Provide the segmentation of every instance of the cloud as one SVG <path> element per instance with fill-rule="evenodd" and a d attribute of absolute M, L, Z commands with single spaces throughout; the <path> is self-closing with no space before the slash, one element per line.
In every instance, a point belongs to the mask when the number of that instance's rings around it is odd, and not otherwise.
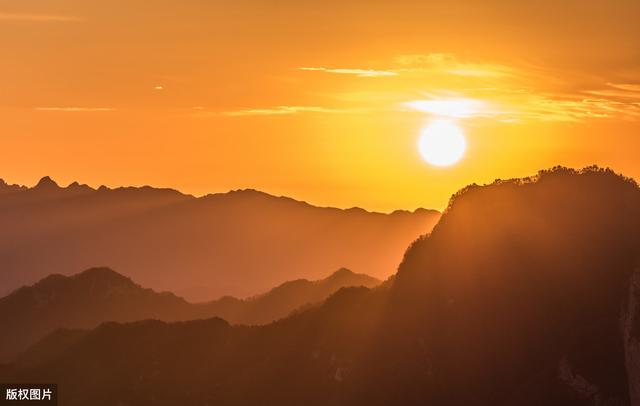
<path fill-rule="evenodd" d="M 483 78 L 481 77 L 495 78 L 513 76 L 516 72 L 515 68 L 504 65 L 497 64 L 462 61 L 452 54 L 442 53 L 431 53 L 427 54 L 422 54 L 402 55 L 395 58 L 395 62 L 398 66 L 394 71 L 405 72 L 410 72 L 437 73 L 458 76 Z"/>
<path fill-rule="evenodd" d="M 386 62 L 376 62 L 377 69 L 358 69 L 315 67 L 298 68 L 304 71 L 315 71 L 349 75 L 360 77 L 397 76 L 392 83 L 385 81 L 370 81 L 354 83 L 352 87 L 342 85 L 313 95 L 325 98 L 321 105 L 331 105 L 337 102 L 343 109 L 338 111 L 385 112 L 409 112 L 424 114 L 428 116 L 466 119 L 493 120 L 497 122 L 515 123 L 535 121 L 578 122 L 596 119 L 610 119 L 640 121 L 640 75 L 627 74 L 624 80 L 613 80 L 604 73 L 599 76 L 574 70 L 563 70 L 537 65 L 524 61 L 506 65 L 489 60 L 465 60 L 449 53 L 426 53 L 422 54 L 401 55 Z M 280 106 L 276 108 L 249 110 L 227 113 L 228 116 L 292 114 L 305 111 L 295 107 Z M 332 109 L 318 108 L 317 112 L 338 112 Z"/>
<path fill-rule="evenodd" d="M 68 106 L 70 107 L 36 107 L 35 110 L 40 111 L 63 112 L 101 112 L 114 111 L 115 109 L 107 107 L 74 107 Z"/>
<path fill-rule="evenodd" d="M 482 100 L 468 99 L 438 99 L 434 100 L 418 100 L 404 103 L 405 106 L 418 111 L 423 112 L 442 117 L 459 118 L 466 118 L 482 116 L 486 116 L 491 113 L 488 107 L 488 103 Z M 495 113 L 490 114 L 495 116 Z"/>
<path fill-rule="evenodd" d="M 314 67 L 302 67 L 298 70 L 309 71 L 319 71 L 323 72 L 341 74 L 354 75 L 358 77 L 382 77 L 397 76 L 398 72 L 383 70 L 362 69 L 356 68 L 355 69 L 349 68 L 336 68 Z"/>
<path fill-rule="evenodd" d="M 55 15 L 34 14 L 14 13 L 4 13 L 0 12 L 0 21 L 8 21 L 31 22 L 79 22 L 86 21 L 85 19 L 73 16 Z"/>
<path fill-rule="evenodd" d="M 603 89 L 599 90 L 588 90 L 584 92 L 591 95 L 607 97 L 614 98 L 639 99 L 640 99 L 640 92 L 633 92 L 621 90 L 611 89 Z"/>
<path fill-rule="evenodd" d="M 513 91 L 496 89 L 493 94 L 483 99 L 461 98 L 439 98 L 435 94 L 433 99 L 416 100 L 400 104 L 405 108 L 438 117 L 445 117 L 459 119 L 489 119 L 507 123 L 517 123 L 529 121 L 558 122 L 578 122 L 590 119 L 613 118 L 630 121 L 640 120 L 640 103 L 633 103 L 601 97 L 584 97 L 584 95 L 572 94 L 535 93 L 534 91 Z"/>
<path fill-rule="evenodd" d="M 607 85 L 614 88 L 627 91 L 634 92 L 640 92 L 640 84 L 619 83 L 614 83 L 609 82 Z"/>
<path fill-rule="evenodd" d="M 613 118 L 621 120 L 632 121 L 640 119 L 640 103 L 628 103 L 604 98 L 582 97 L 575 95 L 562 95 L 525 93 L 518 98 L 510 99 L 498 99 L 502 104 L 503 108 L 497 111 L 494 117 L 504 122 L 540 121 L 547 122 L 579 122 L 589 119 L 600 119 Z"/>
<path fill-rule="evenodd" d="M 445 63 L 456 59 L 453 54 L 443 53 L 431 53 L 427 54 L 417 54 L 401 55 L 395 58 L 395 62 L 403 66 L 430 65 L 437 65 Z"/>
<path fill-rule="evenodd" d="M 534 98 L 517 110 L 513 112 L 512 116 L 517 119 L 529 119 L 541 121 L 577 122 L 589 119 L 615 118 L 625 120 L 637 120 L 640 116 L 640 106 L 598 98 L 588 98 L 577 100 L 558 100 L 543 96 Z"/>
<path fill-rule="evenodd" d="M 620 84 L 612 83 L 607 83 L 607 88 L 598 89 L 594 90 L 587 90 L 585 93 L 592 95 L 615 99 L 640 99 L 640 85 L 636 84 L 632 84 L 624 83 Z"/>
<path fill-rule="evenodd" d="M 233 117 L 246 116 L 258 116 L 281 115 L 288 115 L 300 113 L 320 113 L 341 114 L 354 112 L 354 110 L 337 109 L 314 106 L 278 106 L 273 108 L 247 109 L 218 113 L 227 116 Z M 210 115 L 212 114 L 204 112 L 206 113 L 196 113 L 196 115 Z"/>
<path fill-rule="evenodd" d="M 594 119 L 640 120 L 640 85 L 635 79 L 623 84 L 586 76 L 580 76 L 579 72 L 556 71 L 528 64 L 509 66 L 487 62 L 475 62 L 463 61 L 450 54 L 425 54 L 421 55 L 406 55 L 395 58 L 395 62 L 411 74 L 412 84 L 422 96 L 421 100 L 411 100 L 401 103 L 403 107 L 431 115 L 458 118 L 484 118 L 507 122 L 541 121 L 576 122 Z M 439 84 L 443 88 L 420 91 L 420 87 L 429 82 Z M 586 83 L 580 87 L 575 87 L 576 83 Z"/>

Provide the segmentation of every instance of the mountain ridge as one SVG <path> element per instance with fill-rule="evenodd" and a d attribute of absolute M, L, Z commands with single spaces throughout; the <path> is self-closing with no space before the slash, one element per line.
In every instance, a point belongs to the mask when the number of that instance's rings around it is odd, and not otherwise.
<path fill-rule="evenodd" d="M 314 305 L 323 301 L 331 294 L 343 287 L 360 285 L 370 287 L 379 285 L 381 281 L 364 274 L 357 274 L 343 268 L 320 280 L 312 281 L 303 279 L 285 282 L 259 295 L 243 299 L 228 296 L 201 303 L 191 303 L 171 292 L 158 292 L 135 283 L 132 279 L 107 268 L 92 268 L 74 275 L 68 276 L 52 274 L 32 285 L 19 288 L 0 300 L 0 328 L 7 331 L 0 339 L 0 361 L 12 358 L 50 333 L 60 329 L 89 329 L 105 322 L 131 322 L 146 319 L 173 321 L 220 317 L 234 324 L 265 324 L 286 316 L 300 307 Z"/>
<path fill-rule="evenodd" d="M 169 290 L 192 301 L 201 301 L 227 294 L 242 298 L 262 292 L 282 281 L 301 278 L 320 279 L 330 270 L 345 267 L 384 279 L 394 272 L 407 244 L 430 230 L 441 214 L 433 210 L 399 211 L 387 214 L 355 209 L 321 208 L 286 197 L 277 197 L 258 191 L 240 191 L 195 197 L 169 189 L 141 188 L 93 189 L 74 183 L 65 188 L 54 186 L 54 181 L 44 179 L 39 187 L 0 194 L 0 276 L 5 280 L 0 289 L 0 296 L 19 286 L 31 284 L 51 273 L 70 274 L 98 266 L 110 267 L 155 290 Z"/>
<path fill-rule="evenodd" d="M 225 192 L 215 192 L 198 195 L 183 192 L 178 189 L 167 187 L 158 187 L 149 185 L 109 187 L 105 185 L 101 185 L 95 188 L 86 184 L 79 183 L 78 181 L 73 181 L 66 186 L 62 186 L 51 177 L 46 175 L 39 179 L 35 185 L 30 187 L 25 185 L 17 184 L 10 184 L 0 177 L 0 194 L 3 190 L 17 192 L 22 192 L 30 190 L 57 189 L 61 191 L 70 190 L 81 190 L 89 192 L 126 191 L 135 191 L 142 192 L 151 190 L 163 192 L 172 193 L 186 197 L 197 199 L 213 198 L 222 196 L 245 195 L 254 195 L 291 201 L 297 203 L 306 205 L 314 208 L 333 209 L 341 211 L 362 211 L 371 214 L 375 214 L 388 215 L 421 212 L 434 212 L 439 213 L 439 210 L 420 207 L 413 210 L 403 209 L 396 209 L 389 212 L 385 212 L 370 210 L 357 206 L 343 208 L 332 206 L 319 205 L 311 203 L 305 200 L 295 198 L 284 195 L 278 195 L 252 188 L 231 189 Z"/>
<path fill-rule="evenodd" d="M 605 170 L 591 169 L 580 171 L 553 169 L 532 183 L 501 183 L 468 190 L 457 196 L 433 232 L 417 239 L 408 250 L 389 289 L 342 288 L 321 304 L 261 327 L 234 327 L 217 320 L 173 323 L 152 322 L 104 325 L 65 349 L 53 360 L 33 360 L 28 368 L 8 367 L 0 379 L 56 382 L 70 390 L 63 395 L 70 405 L 92 404 L 100 406 L 157 401 L 160 405 L 243 404 L 351 404 L 355 405 L 432 404 L 448 406 L 533 406 L 542 405 L 585 406 L 596 404 L 639 405 L 640 391 L 636 381 L 640 373 L 640 300 L 640 190 L 636 184 Z"/>

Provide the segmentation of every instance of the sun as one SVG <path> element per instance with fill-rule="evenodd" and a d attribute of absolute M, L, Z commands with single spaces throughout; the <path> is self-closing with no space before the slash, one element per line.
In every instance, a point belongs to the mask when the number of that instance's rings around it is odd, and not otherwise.
<path fill-rule="evenodd" d="M 450 120 L 435 120 L 428 124 L 422 131 L 418 142 L 418 146 L 420 154 L 425 161 L 431 165 L 443 167 L 452 165 L 459 161 L 464 155 L 466 148 L 466 139 L 460 127 Z"/>

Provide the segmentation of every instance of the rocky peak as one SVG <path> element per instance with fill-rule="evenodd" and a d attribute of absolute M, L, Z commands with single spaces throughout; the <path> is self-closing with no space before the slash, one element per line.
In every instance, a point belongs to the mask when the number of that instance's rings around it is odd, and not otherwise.
<path fill-rule="evenodd" d="M 59 185 L 52 179 L 48 176 L 43 176 L 45 177 L 41 178 L 34 188 L 34 189 L 41 190 L 50 190 L 59 189 Z"/>

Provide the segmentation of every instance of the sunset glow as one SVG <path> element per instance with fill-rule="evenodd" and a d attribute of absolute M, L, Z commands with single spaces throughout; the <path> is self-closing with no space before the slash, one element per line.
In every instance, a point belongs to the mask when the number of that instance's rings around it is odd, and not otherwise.
<path fill-rule="evenodd" d="M 37 400 L 44 406 L 202 405 L 447 406 L 640 405 L 640 0 L 323 0 L 161 0 L 0 0 L 0 404 Z"/>
<path fill-rule="evenodd" d="M 451 100 L 422 100 L 405 103 L 410 107 L 416 110 L 438 116 L 457 118 L 467 118 L 482 114 L 485 109 L 486 102 L 470 99 L 453 99 Z"/>
<path fill-rule="evenodd" d="M 330 1 L 321 7 L 305 2 L 286 2 L 279 6 L 249 1 L 228 4 L 189 1 L 154 4 L 138 0 L 127 2 L 126 11 L 111 3 L 58 0 L 46 6 L 41 2 L 27 1 L 0 8 L 1 49 L 12 57 L 1 64 L 0 104 L 3 176 L 8 181 L 29 185 L 48 174 L 66 184 L 77 180 L 93 186 L 150 185 L 175 188 L 196 195 L 239 188 L 253 188 L 325 205 L 385 211 L 423 207 L 444 208 L 451 194 L 466 184 L 531 174 L 543 167 L 558 165 L 577 167 L 599 164 L 639 178 L 640 122 L 640 37 L 637 33 L 638 2 L 623 1 L 612 7 L 603 2 L 523 3 L 456 1 L 454 5 L 410 1 L 378 2 L 367 8 L 356 2 Z M 426 164 L 416 150 L 416 138 L 426 123 L 440 119 L 455 120 L 473 149 L 445 172 Z"/>

